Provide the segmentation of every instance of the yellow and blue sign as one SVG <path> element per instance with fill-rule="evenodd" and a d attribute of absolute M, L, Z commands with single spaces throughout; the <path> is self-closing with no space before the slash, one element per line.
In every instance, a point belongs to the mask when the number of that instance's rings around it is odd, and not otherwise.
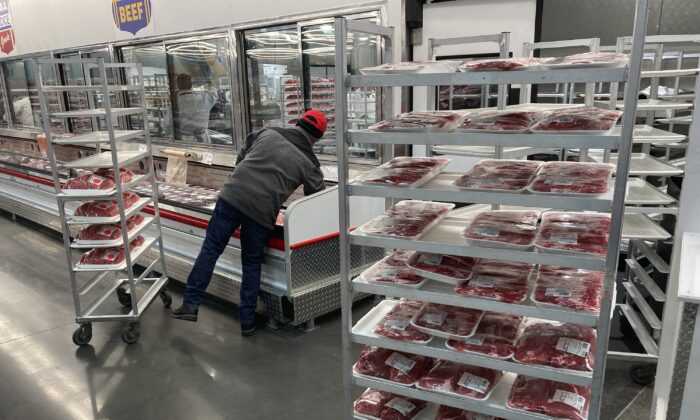
<path fill-rule="evenodd" d="M 120 30 L 132 33 L 134 35 L 140 30 L 148 26 L 151 21 L 152 15 L 151 0 L 112 0 L 112 8 L 114 20 L 117 26 Z"/>

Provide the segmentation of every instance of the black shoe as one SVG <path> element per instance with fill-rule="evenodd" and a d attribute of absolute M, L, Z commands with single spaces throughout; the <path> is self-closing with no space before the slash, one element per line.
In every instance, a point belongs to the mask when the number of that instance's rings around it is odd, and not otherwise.
<path fill-rule="evenodd" d="M 250 337 L 254 335 L 255 331 L 259 328 L 264 325 L 264 320 L 256 315 L 254 321 L 250 323 L 241 323 L 241 332 L 242 336 L 246 337 Z"/>
<path fill-rule="evenodd" d="M 198 317 L 198 309 L 192 309 L 183 305 L 178 308 L 172 310 L 171 317 L 173 318 L 196 322 Z"/>

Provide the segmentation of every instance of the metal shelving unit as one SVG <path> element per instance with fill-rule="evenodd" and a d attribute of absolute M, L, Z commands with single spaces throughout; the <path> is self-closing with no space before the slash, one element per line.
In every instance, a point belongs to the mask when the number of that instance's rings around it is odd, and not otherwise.
<path fill-rule="evenodd" d="M 75 345 L 87 345 L 92 338 L 92 322 L 119 321 L 127 323 L 121 338 L 127 343 L 135 343 L 140 337 L 140 318 L 156 297 L 160 296 L 165 305 L 169 306 L 172 300 L 167 290 L 168 277 L 165 262 L 157 194 L 157 189 L 149 130 L 115 130 L 115 118 L 128 115 L 141 116 L 144 122 L 149 121 L 141 64 L 107 64 L 101 59 L 42 59 L 34 60 L 44 129 L 47 138 L 48 156 L 51 163 L 54 185 L 63 235 L 78 328 L 73 335 Z M 104 108 L 94 108 L 52 113 L 48 112 L 47 93 L 62 91 L 82 91 L 107 97 L 110 92 L 127 91 L 141 95 L 141 106 L 126 108 L 112 108 L 109 101 L 103 101 Z M 86 170 L 108 168 L 114 171 L 115 188 L 111 190 L 63 190 L 59 171 L 80 169 Z M 97 72 L 97 78 L 86 78 L 89 84 L 85 86 L 43 86 L 41 66 L 81 65 L 86 73 Z M 121 229 L 121 238 L 108 246 L 82 244 L 71 240 L 71 226 L 85 226 L 105 223 L 118 224 Z M 54 138 L 51 131 L 51 119 L 85 118 L 104 119 L 106 130 L 86 133 L 70 137 Z M 74 263 L 73 249 L 114 247 L 123 247 L 124 261 L 118 264 L 90 266 Z M 66 203 L 90 201 L 94 199 L 110 199 L 117 203 L 119 214 L 112 217 L 79 217 L 66 213 Z M 96 153 L 69 163 L 57 162 L 53 145 L 94 145 Z M 143 182 L 151 185 L 151 197 L 141 199 L 130 207 L 126 207 L 123 193 Z M 108 85 L 107 68 L 111 71 L 133 70 L 139 75 L 128 85 Z M 120 168 L 143 159 L 148 173 L 134 176 L 129 182 L 122 182 Z M 142 223 L 129 232 L 127 228 L 127 219 L 142 210 L 147 205 L 153 206 L 153 217 L 145 217 Z M 158 243 L 157 257 L 138 275 L 135 271 L 135 265 L 140 256 L 154 247 Z M 142 136 L 145 138 L 145 150 L 136 151 L 120 150 L 120 142 Z M 115 291 L 120 304 L 132 308 L 127 313 L 103 308 L 105 302 Z M 134 248 L 130 246 L 131 241 L 145 231 L 149 232 L 142 245 Z M 79 278 L 82 273 L 93 273 L 88 279 Z M 90 84 L 90 80 L 101 80 L 100 84 Z M 102 151 L 102 145 L 108 145 L 109 151 Z M 140 285 L 147 285 L 146 290 L 136 288 Z M 90 299 L 85 304 L 81 298 Z"/>
<path fill-rule="evenodd" d="M 599 419 L 611 316 L 614 306 L 615 282 L 633 134 L 635 123 L 634 112 L 624 114 L 619 135 L 595 135 L 573 136 L 522 134 L 470 134 L 378 133 L 348 129 L 346 97 L 350 88 L 376 86 L 388 100 L 393 92 L 392 87 L 486 84 L 508 85 L 513 84 L 624 82 L 633 93 L 625 96 L 626 109 L 635 110 L 640 75 L 648 0 L 638 0 L 634 28 L 634 43 L 629 65 L 623 68 L 587 68 L 543 71 L 539 70 L 425 74 L 401 74 L 360 76 L 347 74 L 346 37 L 348 32 L 362 32 L 382 37 L 387 45 L 394 46 L 393 29 L 335 18 L 336 49 L 336 121 L 338 132 L 340 259 L 340 271 L 342 302 L 343 364 L 346 418 L 353 418 L 353 390 L 355 386 L 370 387 L 410 397 L 509 419 L 547 419 L 542 415 L 512 410 L 505 405 L 515 374 L 523 374 L 592 387 L 589 419 Z M 420 188 L 394 188 L 361 186 L 349 180 L 349 145 L 353 143 L 433 145 L 520 146 L 556 148 L 617 149 L 622 159 L 617 160 L 617 173 L 611 195 L 584 199 L 497 192 L 476 193 L 453 190 L 449 182 L 455 174 L 444 173 Z M 357 323 L 353 323 L 351 305 L 357 293 L 407 298 L 456 306 L 497 311 L 557 321 L 573 322 L 596 327 L 598 331 L 595 368 L 592 374 L 539 366 L 526 366 L 510 361 L 450 351 L 440 344 L 439 338 L 429 345 L 411 344 L 376 336 L 372 333 L 376 320 L 393 302 L 383 302 Z M 401 249 L 581 268 L 605 271 L 605 280 L 600 313 L 596 315 L 573 311 L 538 308 L 528 303 L 506 304 L 484 299 L 458 296 L 452 288 L 429 281 L 418 289 L 409 289 L 398 286 L 371 284 L 358 278 L 351 279 L 351 245 L 359 245 L 389 249 Z M 588 254 L 554 254 L 467 246 L 460 233 L 473 215 L 473 206 L 455 210 L 416 240 L 371 236 L 351 229 L 349 203 L 352 195 L 364 195 L 394 199 L 422 199 L 487 205 L 506 204 L 539 208 L 575 209 L 610 212 L 612 217 L 608 252 L 604 259 Z M 367 378 L 353 373 L 353 344 L 366 344 L 507 371 L 491 397 L 483 401 L 444 395 Z"/>

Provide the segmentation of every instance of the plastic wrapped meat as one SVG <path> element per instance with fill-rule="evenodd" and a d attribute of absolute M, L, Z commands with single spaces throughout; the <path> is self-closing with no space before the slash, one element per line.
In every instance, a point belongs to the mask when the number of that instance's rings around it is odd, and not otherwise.
<path fill-rule="evenodd" d="M 478 213 L 471 223 L 464 231 L 463 235 L 468 241 L 473 241 L 480 246 L 485 246 L 509 248 L 526 248 L 532 245 L 535 239 L 537 223 L 540 213 L 536 211 L 522 211 L 497 210 L 493 211 L 487 211 Z"/>
<path fill-rule="evenodd" d="M 480 310 L 452 306 L 434 303 L 428 303 L 419 311 L 412 322 L 413 325 L 426 332 L 447 338 L 458 337 L 468 337 L 474 334 L 476 328 L 484 313 Z"/>
<path fill-rule="evenodd" d="M 396 396 L 387 402 L 382 409 L 380 420 L 413 420 L 428 404 L 424 401 L 412 398 L 408 398 L 401 396 Z"/>
<path fill-rule="evenodd" d="M 537 171 L 541 166 L 543 162 L 522 160 L 508 160 L 486 159 L 478 163 L 468 172 L 454 182 L 457 187 L 470 189 L 505 190 L 511 191 L 524 190 L 528 185 Z"/>
<path fill-rule="evenodd" d="M 532 192 L 547 193 L 603 194 L 607 192 L 609 188 L 609 181 L 613 171 L 613 165 L 602 163 L 556 162 L 546 162 L 541 168 L 529 188 Z"/>
<path fill-rule="evenodd" d="M 119 168 L 120 177 L 121 183 L 127 183 L 131 181 L 135 175 L 130 169 L 121 167 L 123 168 Z M 114 180 L 114 170 L 111 168 L 102 168 L 95 171 L 95 175 L 97 175 Z"/>
<path fill-rule="evenodd" d="M 416 286 L 427 279 L 417 274 L 407 266 L 407 260 L 415 253 L 412 251 L 397 251 L 381 260 L 362 273 L 362 278 L 369 282 L 392 283 L 407 286 Z"/>
<path fill-rule="evenodd" d="M 543 113 L 539 112 L 513 111 L 491 111 L 468 116 L 457 128 L 460 130 L 477 131 L 521 132 L 526 131 L 534 121 L 542 117 Z"/>
<path fill-rule="evenodd" d="M 595 357 L 596 332 L 593 328 L 581 325 L 565 323 L 551 323 L 543 322 L 529 325 L 524 330 L 516 345 L 514 359 L 520 363 L 542 365 L 580 371 L 592 371 Z"/>
<path fill-rule="evenodd" d="M 479 413 L 477 413 L 452 407 L 443 405 L 438 408 L 438 411 L 434 420 L 506 420 L 504 419 L 495 417 Z"/>
<path fill-rule="evenodd" d="M 460 115 L 455 113 L 444 111 L 415 111 L 403 113 L 392 119 L 382 121 L 369 127 L 370 130 L 377 131 L 417 131 L 421 132 L 444 131 L 451 131 L 460 119 Z"/>
<path fill-rule="evenodd" d="M 81 257 L 80 262 L 81 265 L 118 265 L 125 261 L 125 251 L 123 246 L 118 248 L 96 248 L 86 253 Z M 130 242 L 129 247 L 132 251 L 144 244 L 145 240 L 142 236 L 139 236 Z"/>
<path fill-rule="evenodd" d="M 590 396 L 590 389 L 586 387 L 561 383 L 545 379 L 535 378 L 519 375 L 513 385 L 507 404 L 509 408 L 541 414 L 558 419 L 575 420 L 583 420 L 587 419 Z"/>
<path fill-rule="evenodd" d="M 430 372 L 417 382 L 417 387 L 422 389 L 454 394 L 458 394 L 466 397 L 478 399 L 486 399 L 502 376 L 502 372 L 491 369 L 463 364 L 449 361 L 439 360 Z"/>
<path fill-rule="evenodd" d="M 115 223 L 116 224 L 91 225 L 84 228 L 79 231 L 76 236 L 76 241 L 112 241 L 122 237 L 122 232 L 119 224 Z M 130 232 L 144 221 L 144 217 L 140 215 L 135 215 L 127 220 L 127 230 Z"/>
<path fill-rule="evenodd" d="M 477 60 L 464 62 L 459 68 L 463 71 L 479 71 L 502 70 L 509 70 L 522 69 L 527 67 L 536 66 L 542 63 L 543 59 L 532 57 L 522 57 L 520 58 L 490 59 Z"/>
<path fill-rule="evenodd" d="M 361 226 L 358 230 L 367 234 L 400 237 L 408 239 L 414 239 L 419 237 L 434 223 L 436 223 L 446 216 L 449 211 L 454 208 L 454 204 L 409 200 L 405 200 L 398 203 L 393 206 L 384 214 Z"/>
<path fill-rule="evenodd" d="M 483 317 L 480 322 L 476 332 L 473 336 L 465 340 L 449 340 L 446 345 L 453 350 L 465 352 L 474 352 L 508 360 L 514 353 L 516 340 L 523 320 L 522 316 L 504 314 L 491 312 L 487 312 Z"/>
<path fill-rule="evenodd" d="M 97 201 L 85 203 L 75 209 L 74 216 L 87 217 L 112 217 L 119 214 L 118 202 L 114 200 L 108 200 L 104 201 Z M 139 201 L 139 196 L 131 192 L 125 192 L 123 195 L 125 210 L 128 209 Z"/>
<path fill-rule="evenodd" d="M 536 131 L 562 132 L 569 131 L 607 131 L 612 129 L 622 114 L 621 111 L 604 109 L 591 107 L 572 107 L 555 110 L 548 113 L 531 127 L 531 130 Z"/>
<path fill-rule="evenodd" d="M 529 277 L 534 265 L 532 264 L 511 262 L 496 260 L 480 259 L 475 268 L 471 279 L 458 285 L 455 291 L 461 295 L 473 297 L 480 297 L 510 303 L 518 303 L 524 301 L 527 295 Z"/>
<path fill-rule="evenodd" d="M 401 301 L 378 323 L 374 330 L 374 333 L 388 338 L 399 340 L 426 343 L 430 341 L 432 336 L 418 330 L 409 323 L 413 317 L 421 310 L 422 302 L 405 301 Z"/>
<path fill-rule="evenodd" d="M 397 395 L 390 393 L 371 389 L 367 389 L 354 403 L 354 412 L 361 415 L 374 417 L 375 418 L 380 418 L 382 410 L 387 402 L 394 398 Z"/>
<path fill-rule="evenodd" d="M 78 189 L 83 190 L 109 190 L 115 187 L 115 182 L 111 179 L 101 176 L 92 174 L 90 175 L 85 175 L 69 179 L 63 187 L 63 189 L 70 190 L 74 190 Z"/>
<path fill-rule="evenodd" d="M 604 279 L 604 273 L 599 271 L 540 265 L 532 298 L 535 303 L 558 306 L 587 312 L 598 313 L 600 309 Z"/>
<path fill-rule="evenodd" d="M 359 69 L 362 74 L 381 74 L 404 73 L 431 72 L 441 72 L 452 73 L 456 71 L 460 61 L 442 60 L 444 61 L 414 61 L 394 63 L 386 63 L 378 66 Z"/>
<path fill-rule="evenodd" d="M 419 270 L 422 274 L 426 275 L 431 274 L 431 278 L 443 281 L 447 280 L 456 282 L 466 280 L 471 277 L 473 268 L 477 261 L 475 258 L 449 255 L 416 252 L 407 262 L 408 266 L 415 270 Z"/>
<path fill-rule="evenodd" d="M 429 158 L 421 158 L 399 157 L 392 160 L 368 172 L 362 174 L 356 179 L 360 183 L 399 186 L 415 186 L 428 180 L 439 173 L 449 163 L 449 159 Z"/>
<path fill-rule="evenodd" d="M 538 248 L 548 251 L 563 251 L 578 252 L 602 255 L 607 253 L 610 224 L 610 214 L 602 213 L 558 212 L 549 212 L 544 213 L 535 244 Z"/>
<path fill-rule="evenodd" d="M 365 346 L 361 353 L 359 358 L 354 367 L 357 373 L 364 375 L 387 380 L 393 382 L 404 385 L 412 385 L 425 375 L 432 367 L 434 363 L 433 359 L 429 357 L 400 352 L 371 346 Z"/>
<path fill-rule="evenodd" d="M 627 54 L 607 52 L 588 52 L 566 56 L 562 58 L 557 58 L 551 61 L 552 64 L 581 65 L 582 64 L 597 64 L 606 65 L 627 63 L 629 60 L 629 55 Z"/>

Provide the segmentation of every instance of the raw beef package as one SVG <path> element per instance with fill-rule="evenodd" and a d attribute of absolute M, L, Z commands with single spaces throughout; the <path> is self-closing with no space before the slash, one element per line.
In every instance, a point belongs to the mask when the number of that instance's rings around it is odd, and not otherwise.
<path fill-rule="evenodd" d="M 534 243 L 537 224 L 541 212 L 535 211 L 524 211 L 497 210 L 478 213 L 468 227 L 464 230 L 463 235 L 471 245 L 512 249 L 527 249 Z"/>
<path fill-rule="evenodd" d="M 533 264 L 486 259 L 480 259 L 475 267 L 471 279 L 458 285 L 455 291 L 459 294 L 471 297 L 480 297 L 508 303 L 519 303 L 525 300 L 527 296 L 529 278 L 534 266 Z"/>
<path fill-rule="evenodd" d="M 373 332 L 378 335 L 393 339 L 423 344 L 427 343 L 432 339 L 432 335 L 420 331 L 411 325 L 411 321 L 415 315 L 419 312 L 423 304 L 420 302 L 401 300 L 376 326 Z"/>
<path fill-rule="evenodd" d="M 484 189 L 489 190 L 500 190 L 515 191 L 524 190 L 528 185 L 542 164 L 543 162 L 522 160 L 508 160 L 486 159 L 476 164 L 471 170 L 456 180 L 455 185 L 460 188 L 480 190 Z"/>
<path fill-rule="evenodd" d="M 604 279 L 604 272 L 572 268 L 540 265 L 531 299 L 538 305 L 573 309 L 579 311 L 598 313 L 600 309 Z"/>
<path fill-rule="evenodd" d="M 561 383 L 545 379 L 535 378 L 519 375 L 514 382 L 507 404 L 509 408 L 541 414 L 557 419 L 574 420 L 583 420 L 587 419 L 590 396 L 590 389 L 586 387 Z"/>
<path fill-rule="evenodd" d="M 85 175 L 72 178 L 67 181 L 63 187 L 63 189 L 70 190 L 110 190 L 116 187 L 115 182 L 111 179 L 99 175 L 91 174 L 89 175 Z"/>
<path fill-rule="evenodd" d="M 593 371 L 595 355 L 596 332 L 592 327 L 567 323 L 558 323 L 541 322 L 527 325 L 517 343 L 513 359 L 520 363 L 550 366 L 557 368 L 570 369 L 580 371 Z"/>
<path fill-rule="evenodd" d="M 112 217 L 119 214 L 118 202 L 114 200 L 108 200 L 104 201 L 97 201 L 85 203 L 75 209 L 74 216 L 83 217 Z M 131 207 L 139 201 L 139 196 L 131 192 L 124 192 L 123 195 L 125 210 Z"/>
<path fill-rule="evenodd" d="M 523 319 L 521 316 L 504 314 L 491 312 L 487 312 L 483 317 L 480 322 L 476 332 L 473 336 L 465 340 L 448 340 L 447 347 L 456 351 L 469 352 L 484 354 L 494 357 L 505 359 L 511 358 L 515 350 L 515 345 Z"/>
<path fill-rule="evenodd" d="M 412 269 L 407 266 L 407 260 L 415 253 L 412 251 L 400 251 L 395 252 L 376 263 L 360 275 L 365 281 L 384 283 L 392 283 L 398 285 L 412 287 L 418 287 L 427 279 L 415 273 Z"/>
<path fill-rule="evenodd" d="M 483 311 L 474 309 L 458 307 L 433 303 L 426 303 L 415 316 L 411 322 L 413 326 L 426 333 L 445 338 L 465 338 L 473 335 L 484 313 Z"/>
<path fill-rule="evenodd" d="M 542 64 L 543 60 L 539 58 L 522 57 L 522 58 L 489 59 L 476 60 L 472 61 L 468 61 L 459 66 L 460 71 L 479 71 L 502 70 L 513 70 L 522 69 Z"/>
<path fill-rule="evenodd" d="M 620 53 L 604 52 L 586 52 L 567 56 L 560 58 L 556 58 L 547 62 L 548 65 L 554 64 L 559 66 L 564 65 L 574 66 L 579 65 L 599 65 L 604 66 L 625 65 L 629 60 L 629 55 Z"/>
<path fill-rule="evenodd" d="M 401 385 L 411 386 L 431 370 L 434 364 L 434 359 L 429 357 L 423 356 L 370 346 L 365 346 L 361 353 L 359 358 L 354 367 L 355 372 L 359 374 L 392 382 Z"/>
<path fill-rule="evenodd" d="M 119 168 L 120 177 L 121 183 L 127 183 L 131 181 L 134 177 L 134 173 L 130 170 L 126 168 Z M 114 170 L 111 168 L 103 168 L 96 171 L 95 170 L 95 174 L 100 176 L 114 180 Z"/>
<path fill-rule="evenodd" d="M 607 251 L 610 225 L 610 214 L 604 213 L 560 212 L 549 211 L 543 214 L 542 223 L 539 229 L 535 243 L 538 248 L 543 251 L 560 252 L 577 252 L 601 255 L 605 255 Z"/>
<path fill-rule="evenodd" d="M 448 255 L 417 252 L 407 261 L 407 265 L 421 275 L 434 280 L 455 284 L 461 281 L 467 280 L 471 277 L 473 268 L 477 261 L 476 258 Z"/>
<path fill-rule="evenodd" d="M 600 194 L 608 192 L 610 179 L 614 168 L 612 165 L 604 163 L 556 162 L 546 162 L 540 169 L 529 188 L 530 192 L 539 193 L 576 194 Z"/>
<path fill-rule="evenodd" d="M 468 115 L 457 127 L 458 130 L 463 131 L 489 132 L 493 131 L 506 133 L 510 132 L 519 133 L 527 131 L 531 125 L 543 115 L 541 112 L 515 111 L 490 111 Z"/>
<path fill-rule="evenodd" d="M 116 223 L 114 224 L 90 225 L 80 230 L 77 234 L 75 238 L 78 241 L 111 241 L 119 239 L 122 237 L 122 233 L 120 224 Z M 128 219 L 126 223 L 128 232 L 130 232 L 144 221 L 144 217 L 138 214 Z"/>
<path fill-rule="evenodd" d="M 373 389 L 367 389 L 354 403 L 354 412 L 363 417 L 384 420 L 413 420 L 428 404 L 421 400 L 403 397 L 398 395 L 382 391 L 378 391 Z"/>
<path fill-rule="evenodd" d="M 398 157 L 368 172 L 362 174 L 355 179 L 362 184 L 378 185 L 399 186 L 405 187 L 409 186 L 418 187 L 440 173 L 449 162 L 449 159 L 431 158 L 426 158 Z"/>
<path fill-rule="evenodd" d="M 609 110 L 591 107 L 572 107 L 551 111 L 533 125 L 530 130 L 537 132 L 562 132 L 562 133 L 579 131 L 602 132 L 613 129 L 622 112 L 614 110 Z"/>
<path fill-rule="evenodd" d="M 366 234 L 381 236 L 399 237 L 405 239 L 417 239 L 431 227 L 445 217 L 449 211 L 453 209 L 455 205 L 450 203 L 431 202 L 411 200 L 404 200 L 394 205 L 384 214 L 361 226 L 358 230 Z"/>
<path fill-rule="evenodd" d="M 438 409 L 436 416 L 434 420 L 506 420 L 488 415 L 473 412 L 452 407 L 443 405 L 441 405 Z"/>
<path fill-rule="evenodd" d="M 449 132 L 456 126 L 461 118 L 459 114 L 447 111 L 413 111 L 400 114 L 394 118 L 377 123 L 369 127 L 370 130 L 377 131 L 397 131 L 420 132 Z"/>
<path fill-rule="evenodd" d="M 429 373 L 419 380 L 416 386 L 421 389 L 453 394 L 481 400 L 488 398 L 502 376 L 502 372 L 486 368 L 462 364 L 450 361 L 440 360 L 435 365 Z"/>
<path fill-rule="evenodd" d="M 119 248 L 96 248 L 84 254 L 81 258 L 79 264 L 82 265 L 118 265 L 124 262 L 125 258 L 125 251 L 123 246 Z M 145 239 L 141 236 L 139 236 L 130 242 L 129 247 L 131 251 L 141 246 L 145 243 Z"/>

